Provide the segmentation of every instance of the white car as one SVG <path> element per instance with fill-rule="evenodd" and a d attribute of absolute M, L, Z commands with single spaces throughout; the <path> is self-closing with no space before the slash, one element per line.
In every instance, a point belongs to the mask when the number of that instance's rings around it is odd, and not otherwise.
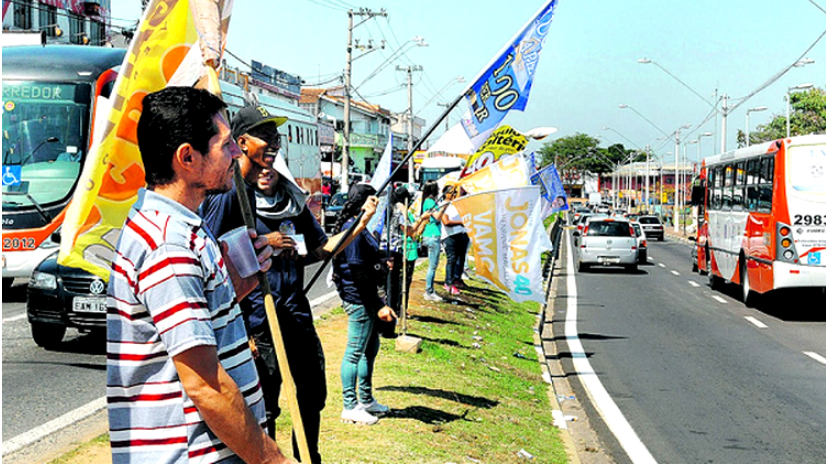
<path fill-rule="evenodd" d="M 637 237 L 630 222 L 624 219 L 610 218 L 596 218 L 588 221 L 581 233 L 578 242 L 577 271 L 583 271 L 594 265 L 606 266 L 613 265 L 623 266 L 630 271 L 636 271 L 638 267 L 638 256 Z"/>
<path fill-rule="evenodd" d="M 647 247 L 647 238 L 645 233 L 640 223 L 632 220 L 631 224 L 637 236 L 638 258 L 638 263 L 647 263 L 648 256 Z"/>

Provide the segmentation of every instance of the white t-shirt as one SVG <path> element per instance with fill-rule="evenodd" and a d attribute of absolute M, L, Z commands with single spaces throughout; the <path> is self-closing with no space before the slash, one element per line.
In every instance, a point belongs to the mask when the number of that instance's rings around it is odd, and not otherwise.
<path fill-rule="evenodd" d="M 454 235 L 460 233 L 466 233 L 466 229 L 463 225 L 459 225 L 449 226 L 442 223 L 441 240 L 445 240 L 449 236 Z M 461 217 L 456 207 L 452 203 L 445 209 L 444 217 L 449 221 L 461 221 Z"/>

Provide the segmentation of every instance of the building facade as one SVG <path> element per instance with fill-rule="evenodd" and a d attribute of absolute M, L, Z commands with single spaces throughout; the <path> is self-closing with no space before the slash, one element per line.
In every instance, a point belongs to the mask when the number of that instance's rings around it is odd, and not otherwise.
<path fill-rule="evenodd" d="M 44 35 L 48 43 L 76 44 L 101 46 L 111 44 L 111 0 L 82 1 L 78 0 L 2 0 L 3 32 L 38 32 Z"/>

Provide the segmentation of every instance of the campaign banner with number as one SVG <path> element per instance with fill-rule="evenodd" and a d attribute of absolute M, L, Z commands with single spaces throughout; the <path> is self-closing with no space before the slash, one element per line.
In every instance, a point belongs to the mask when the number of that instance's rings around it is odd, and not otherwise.
<path fill-rule="evenodd" d="M 540 187 L 542 196 L 546 201 L 550 203 L 550 214 L 555 213 L 569 209 L 567 198 L 562 182 L 555 165 L 551 164 L 531 176 L 531 183 Z"/>
<path fill-rule="evenodd" d="M 107 112 L 102 110 L 102 124 L 96 124 L 95 138 L 78 184 L 77 191 L 68 208 L 62 230 L 58 262 L 63 265 L 81 268 L 108 280 L 116 245 L 124 222 L 140 188 L 145 187 L 145 172 L 138 146 L 136 131 L 144 96 L 170 85 L 191 86 L 206 76 L 205 63 L 220 64 L 220 54 L 223 49 L 233 0 L 154 0 L 148 5 L 119 73 Z"/>
<path fill-rule="evenodd" d="M 523 151 L 527 145 L 527 137 L 518 131 L 507 125 L 504 125 L 497 128 L 490 136 L 468 160 L 465 168 L 462 172 L 462 177 L 465 177 L 495 162 L 505 155 L 512 155 Z"/>
<path fill-rule="evenodd" d="M 470 108 L 468 116 L 461 119 L 468 136 L 472 138 L 498 125 L 510 110 L 525 110 L 540 55 L 555 13 L 556 0 L 550 0 L 531 18 L 501 52 L 473 83 L 464 94 Z"/>
<path fill-rule="evenodd" d="M 552 244 L 542 225 L 540 188 L 533 186 L 487 192 L 462 197 L 454 201 L 470 238 L 475 257 L 477 275 L 507 294 L 515 302 L 531 301 L 544 302 L 541 262 L 541 253 L 552 249 Z"/>

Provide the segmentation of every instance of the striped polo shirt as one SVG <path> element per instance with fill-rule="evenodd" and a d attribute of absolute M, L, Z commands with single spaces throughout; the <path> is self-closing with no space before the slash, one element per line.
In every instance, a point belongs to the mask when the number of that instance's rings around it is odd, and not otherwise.
<path fill-rule="evenodd" d="M 252 358 L 240 308 L 217 242 L 196 214 L 171 199 L 142 189 L 123 226 L 111 272 L 107 310 L 107 395 L 113 463 L 238 463 L 242 462 L 207 426 L 181 385 L 172 357 L 194 347 L 204 345 L 216 346 L 219 362 L 234 380 L 259 423 L 265 427 L 265 408 L 258 376 Z"/>

